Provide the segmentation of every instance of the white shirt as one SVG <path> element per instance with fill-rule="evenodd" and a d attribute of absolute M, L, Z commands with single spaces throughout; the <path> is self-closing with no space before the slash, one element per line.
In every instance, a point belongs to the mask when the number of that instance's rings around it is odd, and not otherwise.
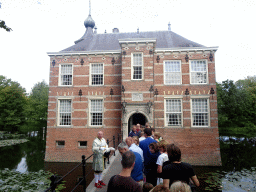
<path fill-rule="evenodd" d="M 168 161 L 168 155 L 166 153 L 162 153 L 158 158 L 156 164 L 157 164 L 161 166 L 163 166 L 163 163 L 167 161 Z"/>
<path fill-rule="evenodd" d="M 139 142 L 144 141 L 142 140 L 147 139 L 143 136 L 139 138 Z"/>
<path fill-rule="evenodd" d="M 131 151 L 136 152 L 140 154 L 142 158 L 142 162 L 144 162 L 143 152 L 141 148 L 134 143 L 129 147 L 130 152 Z"/>

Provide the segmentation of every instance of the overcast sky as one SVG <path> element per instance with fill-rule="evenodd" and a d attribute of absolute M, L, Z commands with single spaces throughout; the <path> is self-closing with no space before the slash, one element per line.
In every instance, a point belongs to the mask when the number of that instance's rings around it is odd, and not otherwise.
<path fill-rule="evenodd" d="M 255 36 L 256 32 L 255 22 L 256 14 L 256 1 L 252 0 L 156 0 L 152 1 L 146 0 L 91 0 L 91 14 L 96 24 L 98 33 L 104 33 L 105 29 L 109 34 L 115 26 L 121 32 L 136 32 L 138 27 L 140 31 L 159 31 L 168 29 L 168 24 L 170 21 L 172 31 L 188 39 L 209 47 L 214 46 L 219 46 L 216 56 L 216 80 L 219 82 L 229 79 L 236 81 L 256 74 L 256 65 L 255 50 L 256 40 Z M 0 12 L 0 19 L 5 21 L 8 27 L 14 29 L 10 33 L 0 28 L 0 74 L 20 83 L 26 90 L 29 94 L 33 85 L 44 80 L 49 84 L 49 74 L 50 60 L 46 52 L 58 52 L 74 44 L 74 41 L 79 39 L 85 33 L 84 21 L 87 17 L 89 13 L 89 0 L 0 0 L 1 5 Z"/>

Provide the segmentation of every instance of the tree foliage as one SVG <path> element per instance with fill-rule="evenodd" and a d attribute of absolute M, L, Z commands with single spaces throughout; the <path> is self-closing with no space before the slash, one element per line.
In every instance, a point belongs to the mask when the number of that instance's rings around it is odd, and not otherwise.
<path fill-rule="evenodd" d="M 249 77 L 243 80 L 240 80 L 234 83 L 232 80 L 227 80 L 222 82 L 221 84 L 217 83 L 218 108 L 219 122 L 219 127 L 254 127 L 256 124 L 256 77 Z"/>
<path fill-rule="evenodd" d="M 34 85 L 30 94 L 27 98 L 28 104 L 27 104 L 25 109 L 26 117 L 26 123 L 22 130 L 24 132 L 39 131 L 39 133 L 42 133 L 42 127 L 46 127 L 47 125 L 47 120 L 48 100 L 48 94 L 49 88 L 45 81 L 43 81 Z"/>
<path fill-rule="evenodd" d="M 47 120 L 48 98 L 48 92 L 49 88 L 45 81 L 40 82 L 34 85 L 31 92 L 29 96 L 26 96 L 25 89 L 21 87 L 19 83 L 13 81 L 3 76 L 0 76 L 0 131 L 16 132 L 17 131 L 25 133 L 33 131 L 41 131 L 38 133 L 42 135 L 42 128 L 47 126 Z"/>
<path fill-rule="evenodd" d="M 24 123 L 25 119 L 24 112 L 24 108 L 26 104 L 25 91 L 25 89 L 21 87 L 19 83 L 15 82 L 10 79 L 5 78 L 4 76 L 0 76 L 0 130 L 3 131 L 14 132 L 18 131 L 19 127 Z"/>
<path fill-rule="evenodd" d="M 0 21 L 0 28 L 2 28 L 6 30 L 8 32 L 10 32 L 12 29 L 6 26 L 5 21 L 1 20 Z"/>

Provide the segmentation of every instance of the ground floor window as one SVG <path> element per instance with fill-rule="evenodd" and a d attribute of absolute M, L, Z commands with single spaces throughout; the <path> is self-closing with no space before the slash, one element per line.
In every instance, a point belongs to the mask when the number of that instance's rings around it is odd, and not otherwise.
<path fill-rule="evenodd" d="M 71 100 L 65 99 L 66 100 L 62 99 L 64 100 L 59 100 L 59 125 L 71 125 Z"/>
<path fill-rule="evenodd" d="M 98 100 L 91 100 L 90 113 L 90 123 L 91 125 L 95 125 L 97 126 L 102 125 L 103 119 L 103 100 L 96 99 Z"/>
<path fill-rule="evenodd" d="M 206 99 L 192 99 L 192 125 L 195 126 L 208 126 L 209 124 L 209 117 L 208 100 Z"/>
<path fill-rule="evenodd" d="M 165 102 L 165 112 L 166 126 L 181 126 L 182 124 L 182 112 L 181 103 L 181 99 L 166 99 Z"/>

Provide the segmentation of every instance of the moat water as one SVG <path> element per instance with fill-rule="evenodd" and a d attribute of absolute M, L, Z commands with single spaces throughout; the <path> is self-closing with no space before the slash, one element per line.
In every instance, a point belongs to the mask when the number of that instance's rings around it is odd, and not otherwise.
<path fill-rule="evenodd" d="M 232 192 L 230 191 L 244 192 L 249 190 L 252 191 L 256 191 L 256 138 L 252 138 L 225 136 L 220 136 L 220 143 L 222 166 L 220 167 L 198 166 L 194 166 L 195 172 L 199 179 L 201 186 L 197 191 L 208 191 L 206 190 Z M 45 150 L 45 141 L 33 137 L 30 141 L 22 144 L 5 147 L 0 147 L 0 157 L 1 161 L 0 165 L 0 169 L 8 168 L 22 173 L 27 172 L 36 172 L 42 169 L 48 170 L 61 176 L 65 174 L 79 163 L 56 163 L 44 162 Z M 77 182 L 78 178 L 82 176 L 82 168 L 79 168 L 66 178 L 66 191 L 70 191 L 74 187 Z M 87 183 L 88 185 L 93 178 L 93 173 L 92 171 L 87 179 Z M 87 164 L 86 172 L 88 173 L 91 169 L 91 164 Z M 79 192 L 82 188 L 77 189 Z"/>

